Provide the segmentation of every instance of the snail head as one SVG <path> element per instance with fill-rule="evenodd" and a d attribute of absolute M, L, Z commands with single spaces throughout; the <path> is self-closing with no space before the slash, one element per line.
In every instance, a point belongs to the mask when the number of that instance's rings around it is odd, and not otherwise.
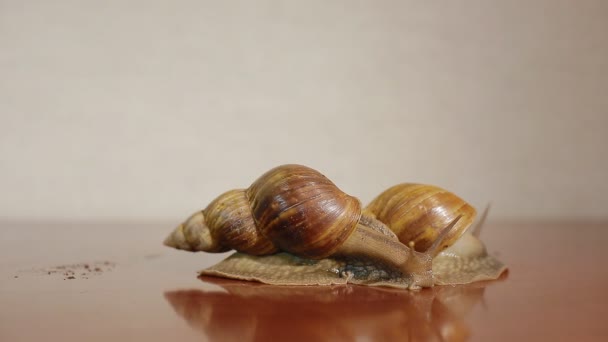
<path fill-rule="evenodd" d="M 444 229 L 430 247 L 424 252 L 418 252 L 414 250 L 412 242 L 409 247 L 412 249 L 412 257 L 407 260 L 406 264 L 406 268 L 413 278 L 410 288 L 415 289 L 422 287 L 432 287 L 435 282 L 432 267 L 433 257 L 442 249 L 446 239 L 452 234 L 459 220 L 461 219 L 462 215 L 459 215 Z"/>

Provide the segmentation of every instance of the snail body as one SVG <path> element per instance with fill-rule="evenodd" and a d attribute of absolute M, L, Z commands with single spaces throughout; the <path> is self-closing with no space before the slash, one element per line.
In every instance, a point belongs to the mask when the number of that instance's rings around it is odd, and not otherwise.
<path fill-rule="evenodd" d="M 230 190 L 217 197 L 204 209 L 195 213 L 175 229 L 164 242 L 168 246 L 188 251 L 223 252 L 235 249 L 238 253 L 201 273 L 203 274 L 258 281 L 273 284 L 307 285 L 316 284 L 337 284 L 347 282 L 414 288 L 433 286 L 436 281 L 433 270 L 435 257 L 445 248 L 456 242 L 476 215 L 472 206 L 463 205 L 451 214 L 442 216 L 443 211 L 434 209 L 435 203 L 427 196 L 417 195 L 423 192 L 419 187 L 398 186 L 385 191 L 363 211 L 358 199 L 345 193 L 318 171 L 299 165 L 283 165 L 272 169 L 257 179 L 246 189 Z M 431 187 L 427 189 L 439 198 L 435 202 L 457 203 L 446 200 L 451 197 Z M 407 204 L 414 207 L 414 212 L 427 219 L 411 219 L 412 211 L 405 211 L 405 218 L 398 215 Z M 410 226 L 416 228 L 414 233 L 405 233 Z M 437 212 L 437 219 L 427 213 Z"/>

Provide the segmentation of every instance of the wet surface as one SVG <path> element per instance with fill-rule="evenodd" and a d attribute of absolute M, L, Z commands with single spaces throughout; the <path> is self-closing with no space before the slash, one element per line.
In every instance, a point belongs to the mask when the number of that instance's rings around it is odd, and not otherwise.
<path fill-rule="evenodd" d="M 228 255 L 196 254 L 171 250 L 160 244 L 172 224 L 39 224 L 1 223 L 0 228 L 0 341 L 71 340 L 104 341 L 108 340 L 177 341 L 259 341 L 276 340 L 305 341 L 379 341 L 607 340 L 608 328 L 604 321 L 608 313 L 608 258 L 604 246 L 608 240 L 608 224 L 489 224 L 482 235 L 490 250 L 509 266 L 510 271 L 498 281 L 451 287 L 438 287 L 417 292 L 360 286 L 280 287 L 208 277 L 197 278 L 197 271 L 214 264 Z"/>

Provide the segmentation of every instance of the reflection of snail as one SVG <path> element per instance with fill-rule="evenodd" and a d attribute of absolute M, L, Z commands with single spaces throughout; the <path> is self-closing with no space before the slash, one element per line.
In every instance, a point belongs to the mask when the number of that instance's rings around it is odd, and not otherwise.
<path fill-rule="evenodd" d="M 419 211 L 416 229 L 422 227 L 431 233 L 422 240 L 408 238 L 403 242 L 424 247 L 424 251 L 407 247 L 380 221 L 389 218 L 386 222 L 390 228 L 398 231 L 403 228 L 393 224 L 392 216 L 378 208 L 387 208 L 395 202 L 383 203 L 380 196 L 362 214 L 361 205 L 357 199 L 344 193 L 322 174 L 305 166 L 295 165 L 283 165 L 270 170 L 255 181 L 248 189 L 228 191 L 214 200 L 203 210 L 194 214 L 168 237 L 164 244 L 180 249 L 192 251 L 223 252 L 235 248 L 239 253 L 203 273 L 241 279 L 256 280 L 272 284 L 326 284 L 352 282 L 405 287 L 431 286 L 436 282 L 432 267 L 442 268 L 433 258 L 445 247 L 451 245 L 470 224 L 475 214 L 474 209 L 458 212 L 447 221 L 429 220 L 428 211 Z M 491 267 L 475 267 L 473 279 L 496 278 L 505 267 L 494 261 Z M 415 205 L 424 207 L 424 202 Z"/>
<path fill-rule="evenodd" d="M 423 340 L 461 341 L 470 336 L 470 329 L 463 319 L 483 297 L 484 287 L 440 287 L 414 294 L 408 291 L 356 286 L 312 287 L 290 286 L 279 287 L 247 282 L 238 282 L 209 277 L 203 279 L 221 286 L 227 292 L 213 291 L 187 290 L 166 292 L 165 296 L 175 311 L 193 327 L 201 331 L 211 340 L 232 341 L 300 340 L 331 341 L 377 340 L 382 341 Z"/>

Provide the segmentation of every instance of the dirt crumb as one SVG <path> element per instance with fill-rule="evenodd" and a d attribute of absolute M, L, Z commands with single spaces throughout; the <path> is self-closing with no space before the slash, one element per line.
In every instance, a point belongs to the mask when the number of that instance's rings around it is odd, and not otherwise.
<path fill-rule="evenodd" d="M 60 276 L 65 280 L 79 279 L 89 279 L 90 276 L 99 276 L 106 272 L 112 271 L 116 265 L 116 263 L 109 261 L 98 261 L 96 262 L 92 262 L 60 265 L 46 268 L 41 270 L 35 271 L 50 276 L 56 275 Z"/>

